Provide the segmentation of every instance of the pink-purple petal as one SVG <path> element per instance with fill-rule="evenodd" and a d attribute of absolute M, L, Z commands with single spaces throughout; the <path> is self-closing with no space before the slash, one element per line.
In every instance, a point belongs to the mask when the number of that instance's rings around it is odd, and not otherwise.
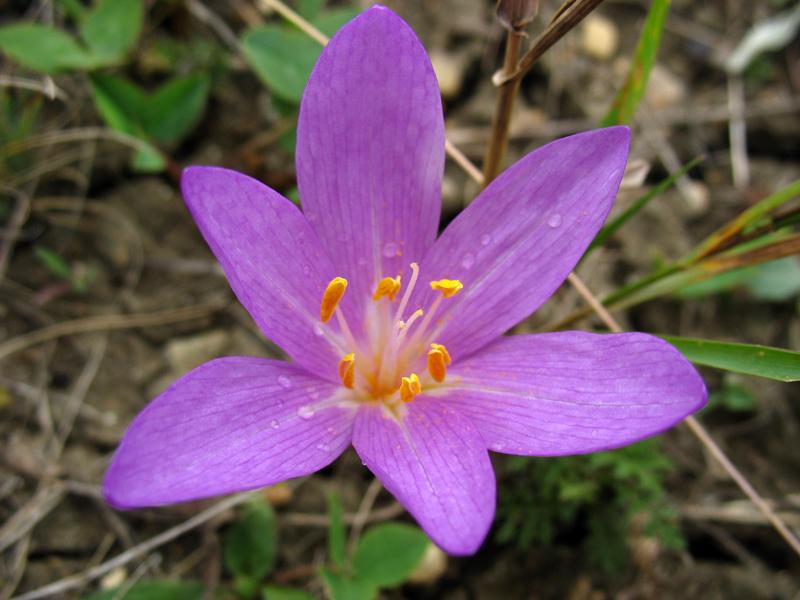
<path fill-rule="evenodd" d="M 619 447 L 662 432 L 702 407 L 707 399 L 706 387 L 696 370 L 675 348 L 656 337 L 639 333 L 601 335 L 581 332 L 560 332 L 547 334 L 517 335 L 502 338 L 452 367 L 447 377 L 453 388 L 443 394 L 441 400 L 471 420 L 481 433 L 489 450 L 513 454 L 547 456 L 587 453 Z"/>
<path fill-rule="evenodd" d="M 426 52 L 411 28 L 395 14 L 384 7 L 373 7 L 343 27 L 325 48 L 309 80 L 301 104 L 298 126 L 296 159 L 298 185 L 303 208 L 340 275 L 350 280 L 350 293 L 364 306 L 378 277 L 398 275 L 412 261 L 418 261 L 434 241 L 439 222 L 441 181 L 444 161 L 444 129 L 441 100 L 436 78 Z"/>
<path fill-rule="evenodd" d="M 353 444 L 362 460 L 384 485 L 410 512 L 433 541 L 450 554 L 465 555 L 474 553 L 485 538 L 492 521 L 495 505 L 495 482 L 493 470 L 481 436 L 472 423 L 452 407 L 435 399 L 419 396 L 406 406 L 407 414 L 398 420 L 388 416 L 380 405 L 366 405 L 359 410 L 353 433 Z"/>
<path fill-rule="evenodd" d="M 337 400 L 339 387 L 312 375 L 301 368 L 280 361 L 243 357 L 227 357 L 206 363 L 188 373 L 150 403 L 131 424 L 113 458 L 105 477 L 103 491 L 108 502 L 121 509 L 168 504 L 256 488 L 314 472 L 330 464 L 350 444 L 355 410 Z"/>
<path fill-rule="evenodd" d="M 189 167 L 183 173 L 181 185 L 185 201 L 201 232 L 220 263 L 234 292 L 267 337 L 277 344 L 298 363 L 317 374 L 337 382 L 336 368 L 340 355 L 320 332 L 319 319 L 320 302 L 327 284 L 335 276 L 333 267 L 304 216 L 292 203 L 259 181 L 237 172 L 217 167 Z"/>
<path fill-rule="evenodd" d="M 440 330 L 433 340 L 447 346 L 454 359 L 467 356 L 529 315 L 553 294 L 573 268 L 604 222 L 617 192 L 627 159 L 629 132 L 626 127 L 613 127 L 574 135 L 548 144 L 529 154 L 504 172 L 450 224 L 423 261 L 421 280 L 427 288 L 427 281 L 443 278 L 460 279 L 464 285 L 463 291 L 445 303 Z M 429 305 L 434 295 L 428 288 L 422 305 Z"/>

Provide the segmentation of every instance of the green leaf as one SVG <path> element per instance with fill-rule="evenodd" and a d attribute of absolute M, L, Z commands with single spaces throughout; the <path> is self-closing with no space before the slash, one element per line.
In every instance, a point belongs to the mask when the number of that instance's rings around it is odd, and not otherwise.
<path fill-rule="evenodd" d="M 340 569 L 344 566 L 346 560 L 345 541 L 345 526 L 344 526 L 341 501 L 338 495 L 332 493 L 328 497 L 328 510 L 330 519 L 330 523 L 328 535 L 328 551 L 330 559 L 334 565 Z"/>
<path fill-rule="evenodd" d="M 323 6 L 323 0 L 298 0 L 297 5 L 297 13 L 299 14 L 307 20 L 313 20 L 320 12 Z"/>
<path fill-rule="evenodd" d="M 669 10 L 671 0 L 653 0 L 637 45 L 629 74 L 624 84 L 617 94 L 609 111 L 601 122 L 602 126 L 625 124 L 631 121 L 637 109 L 645 90 L 651 69 L 655 61 L 661 37 Z"/>
<path fill-rule="evenodd" d="M 735 381 L 738 376 L 730 373 L 726 373 L 723 382 L 722 387 L 718 390 L 709 394 L 708 404 L 707 409 L 720 406 L 732 412 L 752 412 L 756 410 L 757 406 L 756 400 L 750 392 L 744 387 Z"/>
<path fill-rule="evenodd" d="M 262 501 L 254 501 L 246 507 L 242 515 L 230 528 L 225 538 L 224 553 L 225 564 L 236 577 L 262 580 L 274 567 L 277 551 L 277 532 L 273 510 L 270 505 Z"/>
<path fill-rule="evenodd" d="M 165 158 L 156 148 L 148 145 L 148 148 L 138 149 L 134 154 L 131 165 L 134 170 L 141 173 L 158 173 L 163 171 L 167 165 Z"/>
<path fill-rule="evenodd" d="M 312 24 L 329 37 L 331 37 L 343 26 L 358 15 L 361 11 L 355 8 L 341 8 L 324 12 L 316 18 L 311 20 Z"/>
<path fill-rule="evenodd" d="M 205 595 L 205 587 L 199 582 L 191 581 L 143 580 L 133 585 L 128 591 L 124 592 L 127 584 L 111 589 L 85 596 L 83 600 L 200 600 Z"/>
<path fill-rule="evenodd" d="M 681 351 L 688 359 L 694 363 L 733 372 L 752 375 L 787 382 L 800 381 L 800 352 L 752 344 L 734 343 L 700 339 L 685 338 L 674 336 L 660 336 Z"/>
<path fill-rule="evenodd" d="M 269 586 L 265 587 L 262 591 L 262 600 L 314 600 L 314 597 L 302 590 L 275 586 Z"/>
<path fill-rule="evenodd" d="M 242 46 L 245 57 L 257 74 L 273 93 L 290 102 L 299 103 L 308 78 L 321 52 L 321 46 L 301 32 L 277 26 L 267 25 L 248 30 L 243 36 Z"/>
<path fill-rule="evenodd" d="M 168 82 L 147 98 L 142 115 L 142 125 L 146 133 L 156 141 L 166 144 L 175 143 L 185 136 L 196 124 L 202 115 L 205 107 L 210 85 L 209 79 L 205 74 L 198 73 L 183 77 L 175 78 Z"/>
<path fill-rule="evenodd" d="M 800 260 L 796 257 L 788 257 L 759 265 L 754 268 L 752 274 L 744 284 L 753 297 L 760 300 L 780 302 L 793 298 L 800 293 Z"/>
<path fill-rule="evenodd" d="M 77 43 L 72 37 L 61 31 L 49 26 L 32 23 L 19 23 L 0 28 L 0 49 L 22 65 L 42 73 L 53 74 L 70 70 L 88 70 L 97 66 L 97 59 Z"/>
<path fill-rule="evenodd" d="M 81 35 L 93 53 L 105 63 L 120 61 L 134 45 L 141 31 L 143 18 L 143 8 L 141 0 L 99 0 L 96 5 L 81 23 L 80 28 Z"/>
<path fill-rule="evenodd" d="M 800 194 L 800 178 L 758 202 L 743 212 L 731 221 L 710 235 L 681 261 L 686 264 L 693 262 L 711 253 L 721 245 L 733 238 L 745 229 L 756 226 L 771 213 Z"/>
<path fill-rule="evenodd" d="M 320 574 L 328 589 L 329 593 L 333 600 L 373 600 L 377 594 L 377 588 L 373 583 L 366 581 L 347 577 L 336 573 L 327 569 L 323 569 Z"/>
<path fill-rule="evenodd" d="M 34 246 L 34 254 L 42 263 L 49 272 L 65 280 L 71 281 L 72 277 L 72 269 L 68 263 L 57 253 L 43 246 Z"/>
<path fill-rule="evenodd" d="M 371 528 L 361 539 L 353 557 L 353 571 L 358 578 L 371 582 L 379 586 L 394 586 L 404 582 L 421 560 L 430 541 L 421 530 L 413 526 L 400 523 L 385 523 Z"/>
<path fill-rule="evenodd" d="M 146 101 L 146 95 L 141 89 L 124 78 L 106 74 L 95 74 L 90 77 L 90 87 L 95 105 L 104 121 L 113 129 L 132 135 L 141 137 L 143 132 L 138 120 Z"/>
<path fill-rule="evenodd" d="M 691 169 L 702 161 L 704 157 L 698 157 L 683 165 L 681 168 L 660 182 L 651 190 L 639 198 L 610 223 L 603 227 L 588 248 L 584 257 L 597 247 L 601 245 L 629 220 L 648 204 L 652 200 L 659 196 L 672 186 L 676 181 Z"/>

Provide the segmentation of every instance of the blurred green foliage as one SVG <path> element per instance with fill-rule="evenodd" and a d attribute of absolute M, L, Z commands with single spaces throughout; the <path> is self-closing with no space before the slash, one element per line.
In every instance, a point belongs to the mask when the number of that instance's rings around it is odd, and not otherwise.
<path fill-rule="evenodd" d="M 579 456 L 552 458 L 510 457 L 503 461 L 497 513 L 497 540 L 523 548 L 556 545 L 562 535 L 578 536 L 590 563 L 608 574 L 617 574 L 626 567 L 628 556 L 627 538 L 634 526 L 642 523 L 640 534 L 657 538 L 666 547 L 681 548 L 684 542 L 677 524 L 677 518 L 667 499 L 664 481 L 672 468 L 661 448 L 660 439 L 654 438 L 617 450 Z"/>

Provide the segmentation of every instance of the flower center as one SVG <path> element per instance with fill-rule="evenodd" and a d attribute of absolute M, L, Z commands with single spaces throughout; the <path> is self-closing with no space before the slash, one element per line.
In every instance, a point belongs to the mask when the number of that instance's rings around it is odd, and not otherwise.
<path fill-rule="evenodd" d="M 459 280 L 443 279 L 430 282 L 431 288 L 439 293 L 429 307 L 410 310 L 408 305 L 419 276 L 419 266 L 411 262 L 411 278 L 403 291 L 401 276 L 386 277 L 378 281 L 365 317 L 365 332 L 357 339 L 338 306 L 347 288 L 347 279 L 335 277 L 328 285 L 323 295 L 320 307 L 320 318 L 323 324 L 335 317 L 340 329 L 339 335 L 331 332 L 328 337 L 343 355 L 338 366 L 338 372 L 344 387 L 353 390 L 360 400 L 382 401 L 390 405 L 410 401 L 417 395 L 444 382 L 452 359 L 445 346 L 435 342 L 436 324 L 433 320 L 443 302 L 460 292 L 464 285 Z M 396 302 L 401 291 L 403 296 Z"/>

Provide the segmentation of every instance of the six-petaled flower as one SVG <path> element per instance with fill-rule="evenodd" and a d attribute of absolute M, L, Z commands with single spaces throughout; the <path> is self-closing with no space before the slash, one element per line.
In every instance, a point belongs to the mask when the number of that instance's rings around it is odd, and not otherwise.
<path fill-rule="evenodd" d="M 242 174 L 214 167 L 191 167 L 184 172 L 181 188 L 190 211 L 225 272 L 234 292 L 267 337 L 285 350 L 292 362 L 242 357 L 220 358 L 192 370 L 150 403 L 131 425 L 111 463 L 103 486 L 108 501 L 119 508 L 159 505 L 263 486 L 321 470 L 352 444 L 362 460 L 442 548 L 454 554 L 473 553 L 484 540 L 495 510 L 495 482 L 488 451 L 545 456 L 592 452 L 617 447 L 663 431 L 704 404 L 707 392 L 697 372 L 674 348 L 654 337 L 638 333 L 600 335 L 578 332 L 501 336 L 548 299 L 575 265 L 608 214 L 625 167 L 630 133 L 621 126 L 561 138 L 525 156 L 483 191 L 437 238 L 444 157 L 444 127 L 438 84 L 423 48 L 409 27 L 389 10 L 375 6 L 343 28 L 324 50 L 307 85 L 299 115 L 296 163 L 303 213 L 277 192 Z"/>

